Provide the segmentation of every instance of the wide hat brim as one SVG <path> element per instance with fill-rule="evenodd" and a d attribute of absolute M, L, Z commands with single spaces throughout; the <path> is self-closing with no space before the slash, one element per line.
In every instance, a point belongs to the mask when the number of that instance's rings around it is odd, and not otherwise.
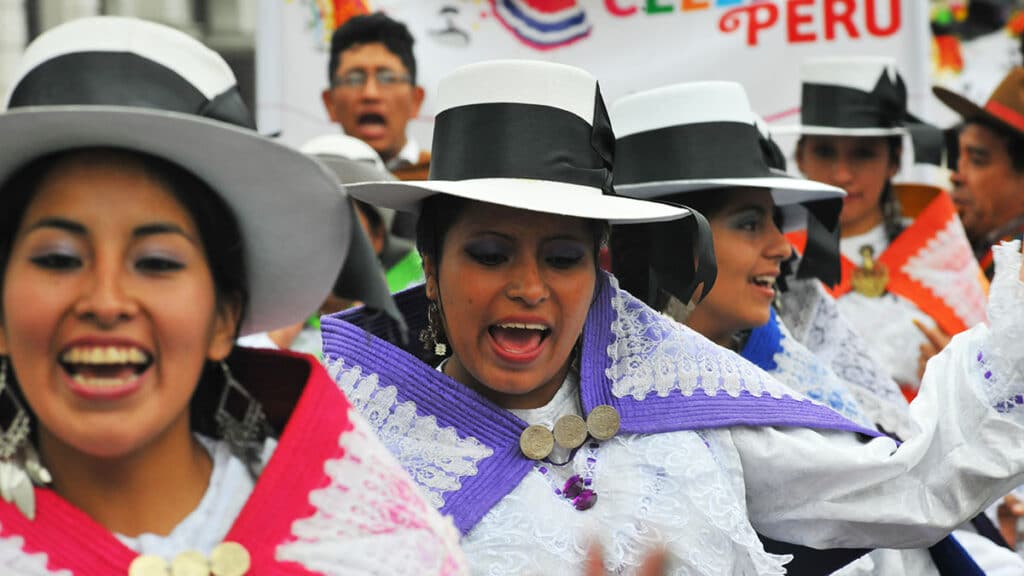
<path fill-rule="evenodd" d="M 255 132 L 197 116 L 149 109 L 114 106 L 50 106 L 17 108 L 0 115 L 0 182 L 4 182 L 21 166 L 38 157 L 54 152 L 79 148 L 112 147 L 144 152 L 170 161 L 192 172 L 220 195 L 235 214 L 243 236 L 248 274 L 249 306 L 241 328 L 242 335 L 294 324 L 317 310 L 333 286 L 350 245 L 350 209 L 337 179 L 317 161 Z"/>
<path fill-rule="evenodd" d="M 745 187 L 771 190 L 773 200 L 778 207 L 845 197 L 846 193 L 842 189 L 815 181 L 788 176 L 773 170 L 773 176 L 746 178 L 732 178 L 661 181 L 632 184 L 619 184 L 615 188 L 626 196 L 643 199 L 654 199 L 668 195 L 681 194 L 730 187 Z"/>
<path fill-rule="evenodd" d="M 403 211 L 418 212 L 420 202 L 431 195 L 442 194 L 524 210 L 619 223 L 638 223 L 674 220 L 688 215 L 690 210 L 672 205 L 604 194 L 597 188 L 546 180 L 507 178 L 487 178 L 453 181 L 428 180 L 424 181 L 363 183 L 350 185 L 347 189 L 352 196 L 373 204 Z"/>
<path fill-rule="evenodd" d="M 966 120 L 981 117 L 992 120 L 1002 125 L 1015 132 L 1024 134 L 1024 130 L 982 106 L 980 106 L 963 96 L 943 87 L 935 86 L 932 89 L 935 96 L 945 105 L 954 111 Z"/>
<path fill-rule="evenodd" d="M 864 137 L 890 136 L 903 135 L 907 133 L 905 127 L 871 128 L 848 128 L 829 126 L 807 125 L 784 125 L 771 127 L 771 132 L 776 135 L 789 135 L 793 134 L 804 135 L 839 136 Z"/>

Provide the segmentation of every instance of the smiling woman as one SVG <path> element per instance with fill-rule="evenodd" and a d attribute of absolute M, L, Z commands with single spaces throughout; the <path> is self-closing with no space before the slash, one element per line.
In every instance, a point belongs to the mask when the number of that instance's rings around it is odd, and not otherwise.
<path fill-rule="evenodd" d="M 780 229 L 836 225 L 844 192 L 827 185 L 788 176 L 780 170 L 773 170 L 773 143 L 757 127 L 741 85 L 724 82 L 704 82 L 669 86 L 628 96 L 615 103 L 611 111 L 619 131 L 618 189 L 625 195 L 660 198 L 682 203 L 706 216 L 710 223 L 718 274 L 707 298 L 686 308 L 666 306 L 664 312 L 711 339 L 738 352 L 784 384 L 869 429 L 883 422 L 883 431 L 912 431 L 914 427 L 896 383 L 888 378 L 866 378 L 874 369 L 864 356 L 864 343 L 847 337 L 843 347 L 857 349 L 862 355 L 849 382 L 837 375 L 843 364 L 830 365 L 829 355 L 812 353 L 790 330 L 785 318 L 802 316 L 808 302 L 793 300 L 787 292 L 802 291 L 819 283 L 815 277 L 806 278 L 806 267 L 800 262 L 800 275 L 781 275 L 794 251 Z M 946 571 L 962 573 L 965 556 L 949 537 L 931 549 L 878 550 L 858 561 L 869 574 L 934 574 Z M 622 241 L 613 242 L 613 264 L 625 287 L 643 285 L 648 276 L 667 276 L 678 262 L 660 262 L 645 255 L 664 248 L 654 243 L 642 244 L 624 254 L 615 252 Z M 815 555 L 800 551 L 788 568 L 793 573 L 812 573 L 861 554 L 835 550 Z M 819 234 L 817 272 L 826 277 L 839 266 L 837 235 Z M 996 558 L 1008 570 L 1024 569 L 1024 564 L 1007 549 L 977 537 L 971 549 Z M 816 329 L 827 334 L 850 329 L 834 310 Z M 670 168 L 645 162 L 644 152 L 671 150 L 673 161 Z M 701 147 L 684 146 L 686 141 L 699 138 L 708 143 Z M 720 155 L 713 168 L 708 166 L 706 154 Z M 653 261 L 648 270 L 627 260 Z"/>
<path fill-rule="evenodd" d="M 892 183 L 900 167 L 903 135 L 927 128 L 909 115 L 907 108 L 907 89 L 892 59 L 875 57 L 818 58 L 804 62 L 801 69 L 803 101 L 796 156 L 798 167 L 807 178 L 842 188 L 847 192 L 840 218 L 842 265 L 841 280 L 829 289 L 844 314 L 869 343 L 871 354 L 900 384 L 909 399 L 915 395 L 926 361 L 943 347 L 935 344 L 984 320 L 986 283 L 948 192 L 949 185 L 905 187 Z M 928 163 L 922 148 L 915 145 L 915 163 Z"/>
<path fill-rule="evenodd" d="M 38 575 L 295 574 L 361 571 L 369 564 L 387 574 L 462 574 L 465 570 L 451 524 L 431 509 L 314 358 L 301 355 L 237 349 L 237 336 L 293 324 L 318 307 L 337 279 L 343 260 L 361 245 L 352 239 L 350 205 L 336 178 L 319 162 L 256 134 L 226 62 L 190 37 L 157 24 L 122 18 L 89 18 L 57 27 L 29 47 L 0 125 L 7 152 L 0 161 L 0 494 L 0 572 Z M 56 77 L 66 90 L 51 90 Z"/>

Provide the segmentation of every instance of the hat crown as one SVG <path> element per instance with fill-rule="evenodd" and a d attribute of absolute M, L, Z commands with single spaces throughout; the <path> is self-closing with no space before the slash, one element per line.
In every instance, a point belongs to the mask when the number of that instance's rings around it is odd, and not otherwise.
<path fill-rule="evenodd" d="M 617 137 L 621 138 L 634 134 L 668 127 L 713 122 L 733 122 L 753 125 L 755 120 L 743 86 L 735 82 L 713 81 L 677 84 L 625 96 L 613 104 L 610 113 Z"/>
<path fill-rule="evenodd" d="M 485 104 L 524 104 L 550 107 L 572 113 L 589 124 L 593 124 L 597 82 L 596 78 L 588 72 L 579 68 L 557 63 L 523 60 L 495 60 L 466 65 L 458 68 L 439 82 L 437 92 L 439 113 L 458 107 Z"/>
<path fill-rule="evenodd" d="M 30 44 L 26 50 L 5 103 L 7 109 L 34 106 L 129 106 L 200 115 L 247 127 L 254 127 L 250 113 L 238 94 L 236 79 L 226 61 L 218 54 L 187 34 L 164 25 L 132 18 L 109 16 L 98 16 L 71 21 L 47 31 Z"/>
<path fill-rule="evenodd" d="M 877 57 L 825 57 L 808 59 L 801 63 L 800 76 L 802 84 L 813 84 L 839 86 L 870 93 L 884 75 L 894 85 L 900 80 L 895 59 L 878 55 Z"/>
<path fill-rule="evenodd" d="M 366 162 L 383 171 L 386 170 L 385 166 L 378 153 L 367 143 L 357 138 L 343 134 L 327 134 L 313 138 L 300 147 L 301 152 L 308 155 L 331 157 L 337 157 L 355 161 Z"/>
<path fill-rule="evenodd" d="M 536 179 L 584 186 L 611 193 L 611 174 L 614 150 L 614 137 L 596 79 L 586 71 L 567 65 L 536 61 L 500 60 L 472 64 L 458 68 L 439 83 L 438 91 L 440 106 L 434 125 L 430 179 L 449 181 L 494 178 Z"/>
<path fill-rule="evenodd" d="M 613 105 L 612 112 L 618 137 L 617 142 L 616 184 L 627 187 L 655 182 L 675 182 L 737 178 L 761 178 L 770 176 L 755 118 L 743 87 L 735 82 L 696 82 L 668 86 L 623 97 Z M 665 190 L 661 195 L 673 193 Z"/>
<path fill-rule="evenodd" d="M 906 85 L 896 69 L 894 59 L 886 57 L 828 57 L 808 60 L 801 65 L 802 90 L 801 101 L 801 122 L 803 133 L 841 134 L 871 136 L 901 134 L 908 119 Z"/>

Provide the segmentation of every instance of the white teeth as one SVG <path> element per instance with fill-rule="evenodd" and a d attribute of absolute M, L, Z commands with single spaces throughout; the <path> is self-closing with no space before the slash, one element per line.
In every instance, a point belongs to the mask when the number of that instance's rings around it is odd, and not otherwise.
<path fill-rule="evenodd" d="M 131 379 L 119 378 L 88 377 L 81 374 L 76 374 L 71 377 L 79 384 L 86 387 L 97 388 L 111 388 L 124 385 Z"/>
<path fill-rule="evenodd" d="M 755 276 L 753 279 L 755 283 L 760 284 L 771 286 L 770 285 L 774 284 L 776 279 L 774 276 L 766 275 L 762 275 L 760 276 Z"/>
<path fill-rule="evenodd" d="M 61 357 L 61 361 L 71 364 L 106 365 L 115 365 L 134 364 L 139 365 L 147 363 L 149 359 L 148 355 L 142 350 L 136 347 L 123 347 L 108 346 L 104 347 L 77 347 L 67 350 Z"/>
<path fill-rule="evenodd" d="M 538 324 L 512 323 L 501 323 L 497 325 L 500 328 L 504 328 L 521 329 L 543 331 L 547 330 L 546 326 Z"/>

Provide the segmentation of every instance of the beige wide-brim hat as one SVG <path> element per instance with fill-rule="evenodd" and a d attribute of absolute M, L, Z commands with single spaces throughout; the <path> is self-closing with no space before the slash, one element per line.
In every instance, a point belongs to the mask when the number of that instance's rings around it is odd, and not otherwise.
<path fill-rule="evenodd" d="M 317 161 L 257 133 L 227 63 L 218 55 L 184 33 L 159 24 L 121 17 L 93 17 L 70 22 L 45 32 L 26 49 L 0 120 L 0 183 L 8 180 L 20 167 L 43 155 L 80 148 L 111 147 L 146 153 L 173 162 L 207 183 L 228 205 L 238 221 L 245 246 L 250 303 L 240 331 L 243 335 L 296 323 L 318 309 L 332 287 L 350 246 L 350 209 L 338 180 Z"/>
<path fill-rule="evenodd" d="M 611 184 L 614 138 L 595 77 L 578 68 L 546 62 L 508 60 L 465 65 L 441 80 L 438 86 L 438 111 L 435 121 L 430 178 L 424 181 L 367 183 L 349 186 L 350 193 L 361 200 L 393 209 L 416 212 L 424 198 L 442 194 L 519 209 L 620 223 L 660 221 L 685 217 L 689 212 L 685 208 L 613 195 Z"/>

